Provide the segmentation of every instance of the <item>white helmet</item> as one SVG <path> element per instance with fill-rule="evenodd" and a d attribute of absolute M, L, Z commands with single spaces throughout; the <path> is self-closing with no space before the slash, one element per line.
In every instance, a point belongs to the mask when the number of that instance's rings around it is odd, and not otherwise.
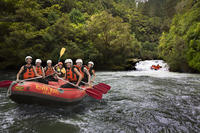
<path fill-rule="evenodd" d="M 88 64 L 92 64 L 93 67 L 94 65 L 95 64 L 91 61 L 89 61 Z"/>
<path fill-rule="evenodd" d="M 47 64 L 50 63 L 52 64 L 52 60 L 47 60 Z"/>
<path fill-rule="evenodd" d="M 32 59 L 32 57 L 30 56 L 26 56 L 25 61 L 28 59 Z"/>
<path fill-rule="evenodd" d="M 42 63 L 41 59 L 36 59 L 35 63 Z"/>
<path fill-rule="evenodd" d="M 66 58 L 65 63 L 71 63 L 72 65 L 73 61 L 71 59 L 67 59 Z"/>
<path fill-rule="evenodd" d="M 80 63 L 83 64 L 83 63 L 82 59 L 78 59 L 77 58 L 76 63 Z"/>

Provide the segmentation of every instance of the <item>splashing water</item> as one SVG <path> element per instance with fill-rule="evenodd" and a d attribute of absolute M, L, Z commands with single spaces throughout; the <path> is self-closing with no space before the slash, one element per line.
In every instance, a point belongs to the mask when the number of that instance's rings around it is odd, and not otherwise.
<path fill-rule="evenodd" d="M 160 78 L 180 78 L 195 77 L 200 75 L 196 74 L 184 73 L 171 72 L 169 71 L 169 67 L 167 63 L 162 60 L 144 60 L 146 61 L 141 61 L 137 63 L 135 67 L 136 67 L 136 71 L 130 71 L 125 74 L 128 76 L 144 76 Z M 152 70 L 151 67 L 153 65 L 158 65 L 158 64 L 163 67 L 158 70 Z"/>
<path fill-rule="evenodd" d="M 154 65 L 158 65 L 158 64 L 163 67 L 158 70 L 161 71 L 168 71 L 169 69 L 168 64 L 167 66 L 167 62 L 166 64 L 163 60 L 144 60 L 146 61 L 141 61 L 136 64 L 136 70 L 139 71 L 153 71 L 155 70 L 151 70 L 151 66 Z"/>

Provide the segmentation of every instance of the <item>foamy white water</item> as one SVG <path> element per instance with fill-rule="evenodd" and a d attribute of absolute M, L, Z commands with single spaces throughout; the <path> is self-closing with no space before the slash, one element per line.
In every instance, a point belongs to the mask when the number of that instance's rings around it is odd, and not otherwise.
<path fill-rule="evenodd" d="M 158 64 L 163 67 L 158 70 L 161 71 L 168 71 L 169 69 L 169 65 L 168 67 L 167 63 L 162 60 L 144 60 L 146 61 L 141 61 L 136 64 L 136 70 L 139 71 L 153 71 L 155 70 L 151 70 L 151 66 L 154 65 L 158 65 Z"/>
<path fill-rule="evenodd" d="M 152 77 L 167 78 L 182 78 L 195 77 L 199 77 L 200 75 L 198 74 L 182 73 L 173 72 L 169 72 L 169 65 L 168 67 L 167 63 L 162 60 L 144 60 L 146 61 L 141 61 L 136 64 L 136 71 L 130 71 L 125 74 L 128 76 L 148 76 Z M 151 66 L 154 65 L 158 65 L 158 64 L 163 67 L 158 70 L 151 70 Z"/>

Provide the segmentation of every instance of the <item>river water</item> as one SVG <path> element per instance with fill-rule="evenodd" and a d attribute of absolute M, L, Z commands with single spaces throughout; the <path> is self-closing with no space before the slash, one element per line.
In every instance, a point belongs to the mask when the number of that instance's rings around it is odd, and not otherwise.
<path fill-rule="evenodd" d="M 81 103 L 73 106 L 59 107 L 50 107 L 35 105 L 19 105 L 13 102 L 6 97 L 6 88 L 0 89 L 0 132 L 23 133 L 80 133 L 132 133 L 136 132 L 141 133 L 169 133 L 181 132 L 186 133 L 200 133 L 200 75 L 198 74 L 173 73 L 167 71 L 167 66 L 163 67 L 161 71 L 151 71 L 149 68 L 149 63 L 159 63 L 164 66 L 163 62 L 156 61 L 150 62 L 140 62 L 137 67 L 143 63 L 143 65 L 137 69 L 141 71 L 117 72 L 97 72 L 97 81 L 106 83 L 112 86 L 112 87 L 109 93 L 103 96 L 103 100 L 99 101 L 93 99 L 87 96 Z M 1 74 L 0 80 L 11 79 L 15 78 L 15 72 L 0 72 Z M 144 65 L 148 67 L 143 68 Z"/>

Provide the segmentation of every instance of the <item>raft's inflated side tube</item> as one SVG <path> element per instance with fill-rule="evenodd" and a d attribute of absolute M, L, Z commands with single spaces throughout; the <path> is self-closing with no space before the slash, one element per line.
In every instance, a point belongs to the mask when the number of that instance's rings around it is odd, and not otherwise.
<path fill-rule="evenodd" d="M 55 85 L 56 86 L 30 81 L 29 82 L 25 82 L 19 83 L 14 84 L 11 88 L 11 93 L 9 97 L 12 100 L 18 103 L 37 104 L 53 104 L 51 105 L 58 104 L 72 104 L 78 102 L 79 102 L 86 96 L 86 92 L 84 90 L 80 90 L 76 88 L 60 88 L 58 87 L 59 85 L 55 83 L 50 83 Z"/>

